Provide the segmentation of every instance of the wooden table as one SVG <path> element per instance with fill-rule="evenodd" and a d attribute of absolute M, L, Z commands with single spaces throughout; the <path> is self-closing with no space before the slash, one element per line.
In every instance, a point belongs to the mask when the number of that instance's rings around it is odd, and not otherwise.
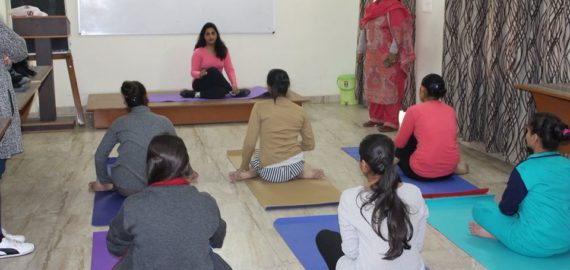
<path fill-rule="evenodd" d="M 556 115 L 566 124 L 570 125 L 570 84 L 519 84 L 514 87 L 531 93 L 535 102 L 538 112 L 548 112 Z M 559 149 L 561 153 L 570 153 L 570 143 L 566 142 Z"/>

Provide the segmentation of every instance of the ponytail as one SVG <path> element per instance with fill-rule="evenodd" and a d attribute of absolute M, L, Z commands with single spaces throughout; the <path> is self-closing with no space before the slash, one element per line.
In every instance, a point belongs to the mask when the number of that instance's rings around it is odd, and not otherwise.
<path fill-rule="evenodd" d="M 287 72 L 281 69 L 273 69 L 268 72 L 267 78 L 267 85 L 268 85 L 271 97 L 275 100 L 273 101 L 276 102 L 277 97 L 282 96 L 286 96 L 290 85 L 290 81 Z"/>
<path fill-rule="evenodd" d="M 361 143 L 359 149 L 361 160 L 364 160 L 374 174 L 380 176 L 380 180 L 370 186 L 371 194 L 363 196 L 364 202 L 360 209 L 361 214 L 364 219 L 363 210 L 369 206 L 373 206 L 372 217 L 370 223 L 374 231 L 380 238 L 389 243 L 389 251 L 385 254 L 384 259 L 389 260 L 393 260 L 402 255 L 404 249 L 411 249 L 410 241 L 413 235 L 413 227 L 409 217 L 409 211 L 408 207 L 397 194 L 397 190 L 401 181 L 393 164 L 395 147 L 391 139 L 384 135 L 380 134 L 373 134 L 365 137 Z M 381 229 L 381 225 L 385 218 L 389 235 L 383 236 Z"/>
<path fill-rule="evenodd" d="M 558 147 L 562 142 L 570 140 L 570 131 L 567 124 L 563 123 L 556 115 L 549 113 L 536 113 L 529 122 L 529 129 L 532 134 L 537 134 L 540 139 L 543 148 L 549 151 L 557 151 Z"/>

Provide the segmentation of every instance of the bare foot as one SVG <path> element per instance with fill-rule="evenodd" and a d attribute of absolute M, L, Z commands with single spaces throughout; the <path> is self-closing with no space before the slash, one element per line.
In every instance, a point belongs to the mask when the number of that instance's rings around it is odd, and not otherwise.
<path fill-rule="evenodd" d="M 469 224 L 469 230 L 472 235 L 478 236 L 484 238 L 495 239 L 495 237 L 474 221 L 471 221 Z"/>
<path fill-rule="evenodd" d="M 310 170 L 305 170 L 298 175 L 297 178 L 302 179 L 319 179 L 324 177 L 324 171 L 321 169 L 312 169 Z"/>
<path fill-rule="evenodd" d="M 456 168 L 454 173 L 458 175 L 468 174 L 470 169 L 469 170 L 469 165 L 465 163 L 459 163 Z"/>
<path fill-rule="evenodd" d="M 102 183 L 95 181 L 93 181 L 88 184 L 90 193 L 91 192 L 106 191 L 112 190 L 113 188 L 113 184 L 109 183 Z"/>
<path fill-rule="evenodd" d="M 229 174 L 229 177 L 232 182 L 235 181 L 239 181 L 253 178 L 259 175 L 257 173 L 255 170 L 244 171 L 242 170 L 236 170 L 238 171 L 234 171 Z"/>

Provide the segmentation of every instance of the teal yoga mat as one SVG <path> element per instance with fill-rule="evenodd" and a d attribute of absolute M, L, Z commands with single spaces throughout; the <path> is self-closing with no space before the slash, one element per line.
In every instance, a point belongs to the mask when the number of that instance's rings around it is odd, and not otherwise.
<path fill-rule="evenodd" d="M 475 204 L 482 201 L 494 201 L 494 195 L 486 195 L 484 196 L 471 196 L 448 198 L 430 199 L 426 200 L 430 213 L 431 214 L 427 222 L 489 270 L 516 269 L 516 270 L 561 269 L 570 270 L 570 252 L 552 257 L 546 258 L 533 258 L 520 255 L 510 250 L 496 240 L 480 238 L 471 235 L 468 229 L 468 223 L 473 220 L 472 215 L 472 209 Z"/>

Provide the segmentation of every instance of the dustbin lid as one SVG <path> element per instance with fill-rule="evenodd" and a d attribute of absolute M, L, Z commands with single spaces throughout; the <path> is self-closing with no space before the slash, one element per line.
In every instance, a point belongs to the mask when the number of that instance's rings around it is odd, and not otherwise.
<path fill-rule="evenodd" d="M 344 75 L 339 75 L 337 79 L 337 83 L 338 87 L 342 90 L 351 90 L 355 88 L 355 75 L 351 74 L 342 74 Z"/>

